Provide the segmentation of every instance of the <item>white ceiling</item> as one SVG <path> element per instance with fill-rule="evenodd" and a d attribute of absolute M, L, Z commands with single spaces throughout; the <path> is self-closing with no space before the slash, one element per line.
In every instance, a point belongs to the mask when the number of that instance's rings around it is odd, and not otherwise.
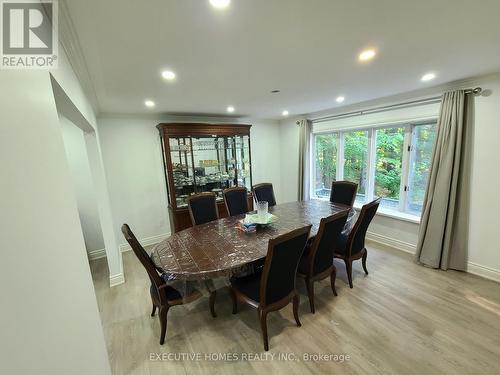
<path fill-rule="evenodd" d="M 101 112 L 123 113 L 224 114 L 227 106 L 232 105 L 237 109 L 233 115 L 263 118 L 280 118 L 283 110 L 288 109 L 291 116 L 340 106 L 334 100 L 339 95 L 344 95 L 346 105 L 418 89 L 451 81 L 500 71 L 500 0 L 232 0 L 228 9 L 218 10 L 211 7 L 208 0 L 66 0 L 86 61 Z M 367 46 L 378 49 L 378 56 L 368 64 L 359 63 L 356 56 Z M 161 71 L 169 68 L 178 75 L 174 82 L 163 81 Z M 438 78 L 428 83 L 420 82 L 420 76 L 429 71 L 435 72 Z M 144 106 L 144 99 L 153 99 L 157 106 L 151 110 Z M 281 94 L 270 94 L 272 89 L 281 89 Z"/>

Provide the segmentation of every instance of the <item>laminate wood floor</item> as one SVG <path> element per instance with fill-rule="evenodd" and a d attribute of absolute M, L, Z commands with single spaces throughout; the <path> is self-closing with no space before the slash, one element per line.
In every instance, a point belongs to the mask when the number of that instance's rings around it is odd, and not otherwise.
<path fill-rule="evenodd" d="M 373 245 L 368 247 L 368 277 L 363 274 L 360 261 L 354 264 L 354 290 L 348 287 L 343 263 L 337 263 L 337 298 L 332 295 L 328 279 L 316 284 L 316 313 L 311 315 L 303 280 L 298 280 L 301 302 L 299 311 L 302 327 L 295 327 L 291 305 L 268 316 L 270 351 L 265 355 L 256 310 L 241 305 L 237 315 L 232 315 L 230 295 L 224 290 L 218 292 L 216 307 L 218 318 L 211 317 L 206 296 L 189 305 L 173 307 L 169 312 L 166 344 L 159 346 L 160 327 L 158 317 L 150 318 L 149 278 L 131 251 L 123 254 L 126 283 L 113 288 L 108 287 L 106 259 L 90 262 L 111 366 L 114 374 L 250 374 L 255 373 L 272 374 L 500 374 L 500 284 L 461 272 L 432 270 L 414 264 L 410 255 L 394 250 Z M 308 353 L 324 356 L 309 359 L 303 356 Z M 343 361 L 333 355 L 349 355 Z"/>

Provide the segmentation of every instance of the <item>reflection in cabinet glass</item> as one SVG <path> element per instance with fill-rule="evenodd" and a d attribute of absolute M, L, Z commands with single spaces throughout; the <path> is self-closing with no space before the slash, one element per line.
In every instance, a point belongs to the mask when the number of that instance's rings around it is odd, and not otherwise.
<path fill-rule="evenodd" d="M 252 180 L 250 142 L 250 125 L 172 123 L 158 125 L 162 142 L 165 172 L 168 193 L 169 213 L 172 231 L 178 231 L 191 226 L 187 209 L 187 198 L 191 195 L 202 192 L 211 192 L 216 193 L 220 217 L 227 216 L 223 201 L 222 191 L 227 188 L 235 186 L 244 186 L 251 192 Z M 252 208 L 252 198 L 249 193 L 249 204 Z"/>

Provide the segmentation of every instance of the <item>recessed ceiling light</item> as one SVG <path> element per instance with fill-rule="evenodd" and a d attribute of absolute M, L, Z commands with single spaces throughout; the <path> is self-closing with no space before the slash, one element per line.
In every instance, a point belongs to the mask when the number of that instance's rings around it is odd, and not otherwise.
<path fill-rule="evenodd" d="M 434 79 L 435 77 L 436 79 L 436 74 L 432 73 L 427 73 L 422 76 L 421 81 L 429 81 Z"/>
<path fill-rule="evenodd" d="M 362 51 L 359 56 L 359 60 L 362 61 L 368 61 L 374 58 L 376 54 L 375 50 L 373 49 L 369 49 Z"/>
<path fill-rule="evenodd" d="M 336 98 L 336 102 L 339 103 L 340 103 L 344 102 L 345 98 L 344 96 L 339 96 Z"/>
<path fill-rule="evenodd" d="M 155 102 L 151 100 L 145 100 L 144 104 L 146 105 L 144 106 L 151 108 L 155 106 Z"/>
<path fill-rule="evenodd" d="M 289 115 L 289 111 L 288 110 L 284 110 L 282 113 L 282 116 L 288 116 Z"/>
<path fill-rule="evenodd" d="M 163 71 L 162 73 L 162 77 L 167 80 L 171 80 L 175 79 L 176 76 L 174 72 L 172 71 Z"/>
<path fill-rule="evenodd" d="M 220 9 L 222 9 L 228 7 L 230 3 L 230 0 L 210 0 L 210 4 L 214 7 Z"/>
<path fill-rule="evenodd" d="M 227 112 L 232 113 L 236 110 L 235 109 L 233 106 L 228 106 L 227 108 Z"/>

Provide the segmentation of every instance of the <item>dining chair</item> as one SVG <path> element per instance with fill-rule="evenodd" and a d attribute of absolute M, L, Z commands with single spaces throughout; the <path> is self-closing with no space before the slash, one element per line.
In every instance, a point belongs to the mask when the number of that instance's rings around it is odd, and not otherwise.
<path fill-rule="evenodd" d="M 296 289 L 296 277 L 298 264 L 309 236 L 311 225 L 309 225 L 269 240 L 267 254 L 262 271 L 254 274 L 238 278 L 234 277 L 230 279 L 233 304 L 233 314 L 237 314 L 237 301 L 244 303 L 256 308 L 260 321 L 265 351 L 269 350 L 267 327 L 267 313 L 279 310 L 293 301 L 293 313 L 297 326 L 301 326 L 298 315 L 299 295 Z"/>
<path fill-rule="evenodd" d="M 259 183 L 261 184 L 257 184 L 252 187 L 252 191 L 256 202 L 263 201 L 267 201 L 268 203 L 268 207 L 275 206 L 276 202 L 272 183 Z"/>
<path fill-rule="evenodd" d="M 366 267 L 367 251 L 365 247 L 365 239 L 367 230 L 372 220 L 375 215 L 380 203 L 380 197 L 362 207 L 358 218 L 354 226 L 348 235 L 341 234 L 335 246 L 334 253 L 334 258 L 338 258 L 344 260 L 350 288 L 353 288 L 352 277 L 352 261 L 362 258 L 362 264 L 365 274 L 368 275 L 368 271 Z"/>
<path fill-rule="evenodd" d="M 164 344 L 167 326 L 167 315 L 170 307 L 189 303 L 197 299 L 203 295 L 194 288 L 186 288 L 186 294 L 182 295 L 180 291 L 169 285 L 166 282 L 160 275 L 153 261 L 138 241 L 128 225 L 124 223 L 121 228 L 123 234 L 138 259 L 146 270 L 151 281 L 150 294 L 153 306 L 151 316 L 154 317 L 157 307 L 159 310 L 159 315 L 161 330 L 160 341 L 160 345 Z M 210 294 L 209 303 L 212 314 L 215 318 L 215 298 Z"/>
<path fill-rule="evenodd" d="M 348 181 L 333 181 L 331 187 L 330 202 L 335 203 L 343 204 L 352 207 L 354 203 L 356 196 L 358 184 Z"/>
<path fill-rule="evenodd" d="M 334 245 L 338 240 L 348 218 L 349 210 L 346 210 L 322 219 L 321 219 L 318 232 L 311 244 L 307 246 L 302 256 L 298 267 L 297 276 L 305 279 L 311 312 L 315 314 L 314 297 L 314 282 L 324 279 L 330 275 L 330 282 L 333 294 L 336 296 L 335 284 L 336 270 L 333 261 Z"/>
<path fill-rule="evenodd" d="M 219 219 L 218 210 L 216 202 L 216 197 L 215 193 L 211 192 L 203 192 L 198 194 L 190 196 L 187 200 L 189 213 L 191 219 L 192 225 L 200 225 L 212 221 Z"/>
<path fill-rule="evenodd" d="M 233 216 L 247 213 L 249 211 L 248 202 L 248 190 L 244 187 L 231 187 L 223 191 L 223 195 L 226 208 L 229 216 Z"/>

